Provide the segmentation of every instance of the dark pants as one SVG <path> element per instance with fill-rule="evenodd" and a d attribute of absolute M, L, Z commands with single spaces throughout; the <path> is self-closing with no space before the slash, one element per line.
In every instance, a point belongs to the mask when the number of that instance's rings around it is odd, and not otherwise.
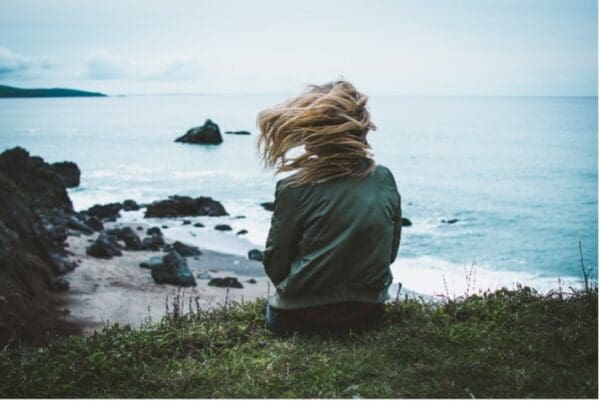
<path fill-rule="evenodd" d="M 278 309 L 271 306 L 267 303 L 266 314 L 267 325 L 272 332 L 279 335 L 284 335 L 296 332 L 319 332 L 323 331 L 338 332 L 350 329 L 358 330 L 367 328 L 373 325 L 381 319 L 383 312 L 383 304 L 379 303 L 349 302 L 338 303 L 300 309 L 288 310 Z"/>

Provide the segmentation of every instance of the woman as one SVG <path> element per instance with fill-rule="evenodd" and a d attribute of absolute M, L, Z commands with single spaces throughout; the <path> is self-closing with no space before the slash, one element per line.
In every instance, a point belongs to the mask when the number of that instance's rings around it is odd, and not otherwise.
<path fill-rule="evenodd" d="M 276 333 L 319 328 L 338 329 L 363 327 L 376 321 L 383 313 L 383 302 L 389 298 L 388 288 L 393 281 L 389 266 L 396 258 L 401 236 L 401 201 L 392 173 L 386 167 L 375 164 L 366 138 L 368 131 L 376 129 L 366 108 L 367 97 L 346 81 L 338 81 L 319 86 L 313 85 L 296 98 L 262 111 L 258 116 L 259 136 L 257 145 L 265 166 L 276 168 L 276 173 L 295 172 L 276 183 L 274 209 L 263 261 L 266 272 L 277 289 L 267 304 L 267 324 Z M 289 157 L 288 150 L 304 145 L 304 153 L 296 157 Z"/>

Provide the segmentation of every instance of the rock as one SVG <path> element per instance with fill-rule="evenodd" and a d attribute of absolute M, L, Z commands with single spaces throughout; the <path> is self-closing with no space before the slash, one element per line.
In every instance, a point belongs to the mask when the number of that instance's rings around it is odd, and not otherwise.
<path fill-rule="evenodd" d="M 212 279 L 212 275 L 205 271 L 202 272 L 197 274 L 196 273 L 196 278 L 199 279 L 204 280 L 208 280 Z"/>
<path fill-rule="evenodd" d="M 225 134 L 242 135 L 248 135 L 252 134 L 248 131 L 244 130 L 241 130 L 237 131 L 225 131 Z"/>
<path fill-rule="evenodd" d="M 401 226 L 412 226 L 412 222 L 407 218 L 402 217 L 401 220 Z"/>
<path fill-rule="evenodd" d="M 191 221 L 189 220 L 183 220 L 182 223 L 182 225 L 187 225 L 191 224 Z"/>
<path fill-rule="evenodd" d="M 180 255 L 185 256 L 197 256 L 202 254 L 199 248 L 195 246 L 185 244 L 179 241 L 175 241 L 172 245 L 172 248 L 180 254 Z"/>
<path fill-rule="evenodd" d="M 154 267 L 162 264 L 163 258 L 162 256 L 153 256 L 155 257 L 150 257 L 148 260 L 144 261 L 139 264 L 140 267 L 145 268 L 151 269 Z"/>
<path fill-rule="evenodd" d="M 91 256 L 98 258 L 102 258 L 109 259 L 113 257 L 122 255 L 120 248 L 115 238 L 109 234 L 105 232 L 101 232 L 97 239 L 91 245 L 86 248 L 86 253 Z"/>
<path fill-rule="evenodd" d="M 119 212 L 122 207 L 122 203 L 111 203 L 103 205 L 96 204 L 87 210 L 87 215 L 94 216 L 102 220 L 115 220 L 120 216 Z"/>
<path fill-rule="evenodd" d="M 142 242 L 135 232 L 131 227 L 125 227 L 113 229 L 108 231 L 108 233 L 114 236 L 118 239 L 123 241 L 125 244 L 127 249 L 132 250 L 142 250 L 143 248 Z"/>
<path fill-rule="evenodd" d="M 67 221 L 67 227 L 81 232 L 87 234 L 92 234 L 95 230 L 89 226 L 85 223 L 80 221 L 78 217 L 74 216 L 70 216 Z"/>
<path fill-rule="evenodd" d="M 451 219 L 447 220 L 443 219 L 441 221 L 442 223 L 453 224 L 457 222 L 459 220 L 457 219 Z"/>
<path fill-rule="evenodd" d="M 262 207 L 268 211 L 274 211 L 275 205 L 275 203 L 273 202 L 264 202 L 260 204 Z"/>
<path fill-rule="evenodd" d="M 214 229 L 216 230 L 223 231 L 230 231 L 232 230 L 231 226 L 230 226 L 226 224 L 217 224 L 219 225 L 215 225 Z"/>
<path fill-rule="evenodd" d="M 70 282 L 64 278 L 62 277 L 56 277 L 53 282 L 53 290 L 59 292 L 68 290 L 70 287 Z"/>
<path fill-rule="evenodd" d="M 154 234 L 154 235 L 147 237 L 142 240 L 142 249 L 145 250 L 149 250 L 158 251 L 161 247 L 165 245 L 165 243 L 164 239 L 162 235 L 158 235 Z"/>
<path fill-rule="evenodd" d="M 185 258 L 180 255 L 175 251 L 173 251 L 163 256 L 161 265 L 153 267 L 151 273 L 152 277 L 156 283 L 164 283 L 187 287 L 192 286 L 196 286 L 196 282 L 194 277 L 188 267 Z"/>
<path fill-rule="evenodd" d="M 248 251 L 248 258 L 251 260 L 259 261 L 263 261 L 263 252 L 257 249 L 252 249 Z"/>
<path fill-rule="evenodd" d="M 202 126 L 194 127 L 187 131 L 185 135 L 178 137 L 174 142 L 179 142 L 197 144 L 217 145 L 223 142 L 223 140 L 218 125 L 213 122 L 208 118 Z"/>
<path fill-rule="evenodd" d="M 122 207 L 125 211 L 129 211 L 138 210 L 140 209 L 140 207 L 135 201 L 131 199 L 128 199 L 124 201 L 123 200 Z"/>
<path fill-rule="evenodd" d="M 160 227 L 167 229 L 165 228 L 169 228 L 169 226 L 167 225 L 163 225 Z"/>
<path fill-rule="evenodd" d="M 233 218 L 236 219 L 243 219 L 247 217 L 244 215 L 237 215 Z"/>
<path fill-rule="evenodd" d="M 19 191 L 21 197 L 24 204 L 33 209 L 42 208 L 46 209 L 53 208 L 60 208 L 71 214 L 74 213 L 71 201 L 69 198 L 63 179 L 52 167 L 41 158 L 37 156 L 30 156 L 27 150 L 20 147 L 16 147 L 0 153 L 0 172 L 4 173 L 11 182 L 12 186 Z"/>
<path fill-rule="evenodd" d="M 208 197 L 202 197 L 194 198 L 187 196 L 172 195 L 166 200 L 156 201 L 148 206 L 145 213 L 145 217 L 169 217 L 192 216 L 223 216 L 228 215 L 221 203 Z"/>
<path fill-rule="evenodd" d="M 66 187 L 70 188 L 79 186 L 80 182 L 80 178 L 81 172 L 77 165 L 73 162 L 68 161 L 64 161 L 51 164 L 51 165 L 55 172 L 59 175 L 63 182 Z"/>
<path fill-rule="evenodd" d="M 156 226 L 149 228 L 146 233 L 149 235 L 162 235 L 162 232 L 160 228 Z"/>
<path fill-rule="evenodd" d="M 141 231 L 143 230 L 143 227 L 142 226 L 138 226 L 137 225 L 136 230 Z"/>
<path fill-rule="evenodd" d="M 244 229 L 239 230 L 236 234 L 237 235 L 243 235 L 248 233 L 248 231 Z"/>
<path fill-rule="evenodd" d="M 239 282 L 237 278 L 233 277 L 226 277 L 222 278 L 213 278 L 209 280 L 208 285 L 209 286 L 219 287 L 234 288 L 243 288 L 243 285 Z"/>
<path fill-rule="evenodd" d="M 198 222 L 196 223 L 194 223 L 193 226 L 196 227 L 201 228 L 205 226 L 201 223 L 199 222 Z"/>
<path fill-rule="evenodd" d="M 248 280 L 245 282 L 251 284 L 255 284 L 257 283 L 256 279 L 252 278 Z"/>
<path fill-rule="evenodd" d="M 95 216 L 91 216 L 86 220 L 86 224 L 91 228 L 96 231 L 100 231 L 104 230 L 104 226 L 102 222 L 99 218 Z"/>

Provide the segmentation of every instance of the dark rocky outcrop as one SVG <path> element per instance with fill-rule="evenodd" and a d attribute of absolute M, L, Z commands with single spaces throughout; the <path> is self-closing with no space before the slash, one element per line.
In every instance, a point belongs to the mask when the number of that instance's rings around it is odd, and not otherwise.
<path fill-rule="evenodd" d="M 182 223 L 182 225 L 189 225 L 191 224 L 191 220 L 183 220 Z"/>
<path fill-rule="evenodd" d="M 196 127 L 192 128 L 186 132 L 183 136 L 178 137 L 174 142 L 179 142 L 197 144 L 217 145 L 223 142 L 223 140 L 218 125 L 213 122 L 208 118 L 203 125 Z"/>
<path fill-rule="evenodd" d="M 222 278 L 213 278 L 209 280 L 208 285 L 209 286 L 219 287 L 232 288 L 243 288 L 243 285 L 239 282 L 237 278 L 233 277 L 226 277 Z"/>
<path fill-rule="evenodd" d="M 457 220 L 459 219 L 451 219 L 447 220 L 443 219 L 441 221 L 442 223 L 453 224 L 459 221 Z"/>
<path fill-rule="evenodd" d="M 161 235 L 162 237 L 162 232 L 160 228 L 156 226 L 149 228 L 146 233 L 149 235 Z"/>
<path fill-rule="evenodd" d="M 164 239 L 162 235 L 154 234 L 153 235 L 146 237 L 142 240 L 142 248 L 143 250 L 147 250 L 158 251 L 161 247 L 165 245 L 165 243 Z"/>
<path fill-rule="evenodd" d="M 218 224 L 214 226 L 215 231 L 216 230 L 223 231 L 231 231 L 232 229 L 230 225 L 224 224 Z"/>
<path fill-rule="evenodd" d="M 263 261 L 264 256 L 262 251 L 257 249 L 252 249 L 248 251 L 248 258 L 251 260 L 259 261 Z"/>
<path fill-rule="evenodd" d="M 106 232 L 101 232 L 98 237 L 91 245 L 86 248 L 86 253 L 91 256 L 99 258 L 109 259 L 113 257 L 122 255 L 121 247 L 118 243 L 116 238 L 112 235 Z"/>
<path fill-rule="evenodd" d="M 151 271 L 152 277 L 156 283 L 166 283 L 185 287 L 196 286 L 196 282 L 194 277 L 187 265 L 185 258 L 180 255 L 175 251 L 172 251 L 162 257 L 162 264 L 157 266 L 153 266 Z"/>
<path fill-rule="evenodd" d="M 186 244 L 179 241 L 176 241 L 170 246 L 181 255 L 184 256 L 198 256 L 202 254 L 199 248 L 195 246 Z"/>
<path fill-rule="evenodd" d="M 140 207 L 135 201 L 131 199 L 128 199 L 122 202 L 122 206 L 123 210 L 128 211 L 138 210 L 141 208 Z"/>
<path fill-rule="evenodd" d="M 100 231 L 104 230 L 104 226 L 101 220 L 95 216 L 91 216 L 86 220 L 86 224 L 91 228 L 96 231 Z"/>
<path fill-rule="evenodd" d="M 101 220 L 106 220 L 113 221 L 120 216 L 119 212 L 122 208 L 122 203 L 109 203 L 104 205 L 96 204 L 85 211 L 89 216 L 94 216 Z"/>
<path fill-rule="evenodd" d="M 412 226 L 412 222 L 407 218 L 402 217 L 401 220 L 401 226 L 406 227 Z"/>
<path fill-rule="evenodd" d="M 196 227 L 201 228 L 205 226 L 201 223 L 199 222 L 198 222 L 196 223 L 194 223 L 193 226 Z"/>
<path fill-rule="evenodd" d="M 67 222 L 71 216 L 76 219 L 64 182 L 58 173 L 40 157 L 32 156 L 23 148 L 18 147 L 3 151 L 0 156 L 0 346 L 16 338 L 25 343 L 39 343 L 47 341 L 54 334 L 77 333 L 76 327 L 65 322 L 57 311 L 58 301 L 52 294 L 55 276 L 73 269 L 77 262 L 69 260 L 64 241 L 67 235 Z"/>
<path fill-rule="evenodd" d="M 126 249 L 131 250 L 142 250 L 143 248 L 142 242 L 135 232 L 131 227 L 125 227 L 121 228 L 117 228 L 109 230 L 107 232 L 125 243 Z"/>
<path fill-rule="evenodd" d="M 239 230 L 237 233 L 236 231 L 236 235 L 243 235 L 248 233 L 249 232 L 245 229 L 243 229 Z"/>
<path fill-rule="evenodd" d="M 224 216 L 228 214 L 220 202 L 214 200 L 208 197 L 202 197 L 194 198 L 187 196 L 172 195 L 168 199 L 153 202 L 146 208 L 145 217 L 170 217 L 193 216 Z"/>
<path fill-rule="evenodd" d="M 69 188 L 75 187 L 79 186 L 80 182 L 80 178 L 81 172 L 78 166 L 74 162 L 66 161 L 58 162 L 51 165 L 55 172 L 60 176 L 63 181 L 64 185 Z"/>
<path fill-rule="evenodd" d="M 265 210 L 270 211 L 274 211 L 275 205 L 275 203 L 273 202 L 264 202 L 260 204 Z"/>
<path fill-rule="evenodd" d="M 252 134 L 248 131 L 244 130 L 240 130 L 236 131 L 225 131 L 225 134 L 240 135 L 248 135 Z"/>
<path fill-rule="evenodd" d="M 246 281 L 244 282 L 251 284 L 255 284 L 257 283 L 256 279 L 252 278 L 251 278 Z"/>

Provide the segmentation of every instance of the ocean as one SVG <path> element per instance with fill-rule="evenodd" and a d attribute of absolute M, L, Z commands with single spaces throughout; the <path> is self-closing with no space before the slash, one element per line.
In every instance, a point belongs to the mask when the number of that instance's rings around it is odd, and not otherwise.
<path fill-rule="evenodd" d="M 392 265 L 395 281 L 402 283 L 405 288 L 427 294 L 458 295 L 522 283 L 543 290 L 577 285 L 581 277 L 579 245 L 581 241 L 584 265 L 597 277 L 598 245 L 597 97 L 433 97 L 373 96 L 368 105 L 378 130 L 368 135 L 377 162 L 393 170 L 402 199 L 403 215 L 412 221 L 411 227 L 404 227 L 398 259 Z M 95 204 L 133 199 L 139 202 L 149 202 L 173 195 L 208 196 L 222 202 L 232 217 L 197 219 L 207 224 L 201 245 L 181 219 L 169 221 L 169 235 L 206 248 L 244 255 L 250 247 L 263 248 L 271 216 L 259 204 L 273 199 L 277 177 L 262 169 L 255 149 L 257 112 L 286 98 L 281 95 L 165 95 L 91 98 L 0 99 L 0 151 L 19 145 L 50 162 L 68 160 L 76 162 L 82 171 L 80 187 L 68 191 L 77 211 Z M 225 130 L 250 130 L 253 135 L 223 135 L 225 141 L 216 147 L 175 143 L 174 139 L 209 118 Z M 216 223 L 229 223 L 235 231 L 227 233 L 213 231 L 210 226 Z M 127 212 L 123 219 L 142 219 L 141 212 Z M 248 235 L 235 236 L 236 230 L 248 229 Z M 453 225 L 441 221 L 450 219 L 458 219 Z"/>

